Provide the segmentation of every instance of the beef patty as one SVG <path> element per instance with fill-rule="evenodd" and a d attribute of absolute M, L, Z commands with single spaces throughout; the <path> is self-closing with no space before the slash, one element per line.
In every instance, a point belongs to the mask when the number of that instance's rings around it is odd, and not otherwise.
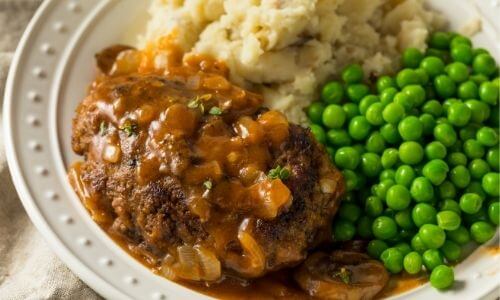
<path fill-rule="evenodd" d="M 125 242 L 130 250 L 168 278 L 197 281 L 219 281 L 228 276 L 251 278 L 288 266 L 296 265 L 305 259 L 309 249 L 331 239 L 330 225 L 344 191 L 344 186 L 340 172 L 331 164 L 322 146 L 317 143 L 308 129 L 289 123 L 281 113 L 262 109 L 261 97 L 231 84 L 225 78 L 225 71 L 216 62 L 196 57 L 161 74 L 155 73 L 101 74 L 91 86 L 88 95 L 78 107 L 73 123 L 72 147 L 84 160 L 73 165 L 69 171 L 70 182 L 95 221 L 109 233 Z"/>

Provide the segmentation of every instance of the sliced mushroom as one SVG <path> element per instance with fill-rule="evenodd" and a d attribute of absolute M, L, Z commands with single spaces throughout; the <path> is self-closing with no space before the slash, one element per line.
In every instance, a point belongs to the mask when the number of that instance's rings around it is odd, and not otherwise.
<path fill-rule="evenodd" d="M 388 281 L 389 275 L 381 263 L 371 259 L 366 255 L 361 253 L 346 251 L 335 251 L 330 254 L 319 252 L 312 254 L 298 269 L 294 275 L 295 279 L 301 288 L 311 296 L 326 299 L 347 299 L 351 300 L 362 299 L 371 299 L 382 290 Z"/>
<path fill-rule="evenodd" d="M 106 48 L 102 50 L 95 55 L 96 62 L 99 70 L 105 74 L 109 74 L 114 64 L 116 59 L 121 52 L 134 49 L 134 48 L 130 46 L 117 44 Z"/>

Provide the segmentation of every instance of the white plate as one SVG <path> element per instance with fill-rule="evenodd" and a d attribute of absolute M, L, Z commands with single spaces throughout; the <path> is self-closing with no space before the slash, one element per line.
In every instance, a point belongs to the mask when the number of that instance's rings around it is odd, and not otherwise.
<path fill-rule="evenodd" d="M 56 253 L 75 273 L 100 294 L 110 299 L 205 299 L 206 297 L 155 275 L 131 257 L 111 240 L 91 219 L 66 181 L 66 167 L 76 158 L 70 148 L 71 121 L 76 104 L 84 97 L 87 86 L 94 77 L 93 55 L 99 50 L 114 43 L 131 41 L 141 26 L 141 20 L 145 20 L 148 1 L 140 0 L 61 0 L 44 2 L 27 28 L 14 58 L 7 82 L 3 114 L 8 162 L 17 190 L 26 209 L 32 220 Z M 481 247 L 456 268 L 457 289 L 440 293 L 426 285 L 398 297 L 437 299 L 478 299 L 491 292 L 500 281 L 500 256 L 488 255 Z M 499 20 L 500 8 L 495 1 L 479 0 L 475 5 L 468 1 L 456 1 L 434 0 L 431 4 L 448 16 L 454 29 L 482 13 L 487 21 L 483 25 L 484 30 L 474 38 L 476 44 L 487 48 L 500 60 L 500 24 Z M 493 243 L 498 243 L 498 235 Z"/>

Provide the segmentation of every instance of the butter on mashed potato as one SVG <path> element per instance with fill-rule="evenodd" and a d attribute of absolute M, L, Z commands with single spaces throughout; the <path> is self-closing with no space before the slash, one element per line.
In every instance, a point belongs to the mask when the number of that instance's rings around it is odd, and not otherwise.
<path fill-rule="evenodd" d="M 399 51 L 407 47 L 414 47 L 425 50 L 425 42 L 430 32 L 443 26 L 443 19 L 436 13 L 426 8 L 421 0 L 207 0 L 153 0 L 150 9 L 151 18 L 148 24 L 146 33 L 140 37 L 139 47 L 143 46 L 175 31 L 175 42 L 187 53 L 207 54 L 225 62 L 230 71 L 230 79 L 235 83 L 262 93 L 267 107 L 283 111 L 292 122 L 303 123 L 307 122 L 304 109 L 310 102 L 317 100 L 319 86 L 329 79 L 337 78 L 344 65 L 354 62 L 361 63 L 367 76 L 391 73 L 399 64 Z"/>

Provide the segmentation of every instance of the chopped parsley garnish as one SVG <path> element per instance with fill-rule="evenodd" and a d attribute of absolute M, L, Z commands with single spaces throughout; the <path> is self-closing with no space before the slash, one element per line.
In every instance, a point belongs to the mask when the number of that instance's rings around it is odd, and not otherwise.
<path fill-rule="evenodd" d="M 203 185 L 207 190 L 211 190 L 213 186 L 213 185 L 212 181 L 208 180 L 204 182 Z"/>
<path fill-rule="evenodd" d="M 342 267 L 339 272 L 338 272 L 334 275 L 339 278 L 343 283 L 348 284 L 351 282 L 351 274 L 350 270 L 349 270 L 344 267 Z"/>
<path fill-rule="evenodd" d="M 198 108 L 200 109 L 202 114 L 206 113 L 205 112 L 205 108 L 203 103 L 202 102 L 202 101 L 206 101 L 210 99 L 213 96 L 210 94 L 203 94 L 205 95 L 197 96 L 193 99 L 187 104 L 188 107 L 193 109 Z"/>
<path fill-rule="evenodd" d="M 99 133 L 102 137 L 103 136 L 105 135 L 108 128 L 108 124 L 106 122 L 102 121 L 101 122 L 99 128 Z"/>
<path fill-rule="evenodd" d="M 222 110 L 219 107 L 215 106 L 211 108 L 209 112 L 212 115 L 220 115 L 222 114 Z"/>
<path fill-rule="evenodd" d="M 128 137 L 129 137 L 136 134 L 137 132 L 138 127 L 137 124 L 134 123 L 129 121 L 127 121 L 119 128 L 126 133 Z"/>
<path fill-rule="evenodd" d="M 286 168 L 284 168 L 278 165 L 276 168 L 270 170 L 268 174 L 268 178 L 273 179 L 277 179 L 286 180 L 290 175 L 290 171 Z"/>

